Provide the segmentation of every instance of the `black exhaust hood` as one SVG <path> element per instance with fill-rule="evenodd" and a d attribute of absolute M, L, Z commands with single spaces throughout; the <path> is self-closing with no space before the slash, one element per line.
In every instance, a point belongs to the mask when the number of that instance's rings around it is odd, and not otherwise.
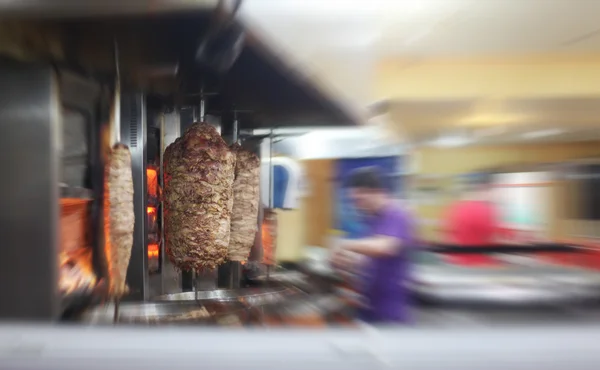
<path fill-rule="evenodd" d="M 55 63 L 63 63 L 72 68 L 80 68 L 91 74 L 103 76 L 109 81 L 112 77 L 114 40 L 118 40 L 124 86 L 144 91 L 180 106 L 198 105 L 200 91 L 219 94 L 207 97 L 207 112 L 223 116 L 230 113 L 233 108 L 246 111 L 243 117 L 245 129 L 277 127 L 318 126 L 343 126 L 360 124 L 358 115 L 334 97 L 328 95 L 304 72 L 295 68 L 238 18 L 221 14 L 227 2 L 209 1 L 120 1 L 116 7 L 111 1 L 53 1 L 7 2 L 0 4 L 0 32 L 5 30 L 4 24 L 10 22 L 10 29 L 15 30 L 15 21 L 21 23 L 21 27 L 54 31 L 40 33 L 61 35 L 60 48 L 53 46 L 53 50 L 40 50 L 39 54 Z M 198 55 L 208 39 L 213 43 L 207 49 L 212 55 L 202 57 Z M 220 66 L 202 63 L 216 58 Z M 51 43 L 32 42 L 28 45 L 43 45 Z M 231 55 L 227 54 L 229 46 L 236 51 Z M 20 34 L 36 35 L 33 31 Z"/>

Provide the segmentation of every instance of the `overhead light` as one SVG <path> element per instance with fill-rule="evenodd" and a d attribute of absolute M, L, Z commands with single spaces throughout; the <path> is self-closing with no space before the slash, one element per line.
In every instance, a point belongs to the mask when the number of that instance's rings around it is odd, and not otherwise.
<path fill-rule="evenodd" d="M 557 135 L 562 133 L 565 131 L 561 129 L 545 129 L 547 130 L 543 130 L 528 132 L 521 135 L 524 138 L 531 139 L 535 138 L 539 138 Z"/>
<path fill-rule="evenodd" d="M 444 147 L 454 147 L 463 146 L 468 144 L 472 142 L 473 141 L 469 138 L 462 136 L 444 136 L 446 137 L 441 137 L 432 141 L 431 143 L 435 146 Z"/>

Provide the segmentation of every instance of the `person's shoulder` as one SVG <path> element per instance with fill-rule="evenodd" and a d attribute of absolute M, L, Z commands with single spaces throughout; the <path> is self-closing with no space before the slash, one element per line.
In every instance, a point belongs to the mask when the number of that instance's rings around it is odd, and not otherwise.
<path fill-rule="evenodd" d="M 401 202 L 395 200 L 390 203 L 390 204 L 388 208 L 388 215 L 397 218 L 408 218 L 412 217 L 413 212 L 406 205 Z"/>

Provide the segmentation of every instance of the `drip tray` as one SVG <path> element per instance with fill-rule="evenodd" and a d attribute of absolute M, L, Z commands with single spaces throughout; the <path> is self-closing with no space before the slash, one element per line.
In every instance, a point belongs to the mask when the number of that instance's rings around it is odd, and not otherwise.
<path fill-rule="evenodd" d="M 208 325 L 237 324 L 241 325 L 248 320 L 249 314 L 245 306 L 239 302 L 226 302 L 206 300 L 202 302 L 169 302 L 147 303 L 122 303 L 119 308 L 119 315 L 118 324 L 137 324 L 156 325 L 185 324 L 194 323 Z M 82 322 L 92 324 L 114 324 L 114 304 L 107 304 L 91 310 L 83 314 Z"/>
<path fill-rule="evenodd" d="M 275 304 L 285 301 L 298 294 L 296 289 L 280 286 L 269 288 L 249 288 L 230 290 L 222 290 L 204 291 L 179 293 L 164 295 L 156 297 L 154 301 L 186 302 L 193 301 L 206 302 L 204 301 L 231 302 L 238 302 L 242 304 L 247 308 Z"/>
<path fill-rule="evenodd" d="M 132 324 L 169 325 L 181 323 L 189 324 L 239 326 L 253 324 L 258 320 L 256 310 L 262 307 L 277 305 L 287 301 L 297 295 L 297 291 L 293 288 L 279 287 L 277 288 L 253 288 L 234 290 L 222 290 L 191 292 L 172 294 L 156 297 L 154 302 L 125 302 L 120 304 L 118 324 Z M 90 310 L 82 314 L 82 322 L 92 324 L 114 324 L 114 304 L 110 303 Z"/>

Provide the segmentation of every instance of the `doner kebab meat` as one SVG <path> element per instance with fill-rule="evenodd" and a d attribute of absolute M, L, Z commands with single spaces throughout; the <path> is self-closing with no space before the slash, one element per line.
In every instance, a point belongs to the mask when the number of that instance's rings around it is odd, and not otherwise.
<path fill-rule="evenodd" d="M 171 261 L 180 269 L 187 271 L 198 271 L 206 269 L 213 269 L 224 262 L 227 257 L 230 238 L 230 220 L 233 204 L 232 188 L 234 176 L 235 157 L 214 127 L 206 123 L 194 123 L 186 132 L 166 149 L 164 155 L 164 190 L 166 251 Z"/>
<path fill-rule="evenodd" d="M 256 155 L 244 149 L 238 144 L 233 144 L 232 151 L 236 157 L 233 187 L 233 207 L 231 219 L 231 231 L 228 254 L 231 261 L 244 261 L 248 258 L 256 237 L 259 206 L 260 160 Z"/>
<path fill-rule="evenodd" d="M 123 144 L 116 144 L 112 147 L 105 170 L 104 206 L 105 250 L 107 258 L 111 296 L 119 297 L 127 293 L 126 280 L 127 269 L 129 264 L 133 242 L 133 235 L 135 218 L 133 206 L 133 182 L 131 168 L 131 156 L 128 147 Z"/>
<path fill-rule="evenodd" d="M 130 260 L 133 243 L 133 237 L 135 218 L 133 196 L 134 192 L 131 162 L 131 154 L 128 147 L 120 142 L 120 99 L 120 76 L 118 58 L 118 48 L 115 40 L 115 70 L 116 74 L 114 95 L 109 126 L 104 126 L 103 137 L 103 144 L 105 165 L 104 182 L 104 195 L 103 199 L 105 251 L 109 277 L 109 295 L 117 299 L 127 293 L 128 289 L 126 285 L 127 270 Z"/>

